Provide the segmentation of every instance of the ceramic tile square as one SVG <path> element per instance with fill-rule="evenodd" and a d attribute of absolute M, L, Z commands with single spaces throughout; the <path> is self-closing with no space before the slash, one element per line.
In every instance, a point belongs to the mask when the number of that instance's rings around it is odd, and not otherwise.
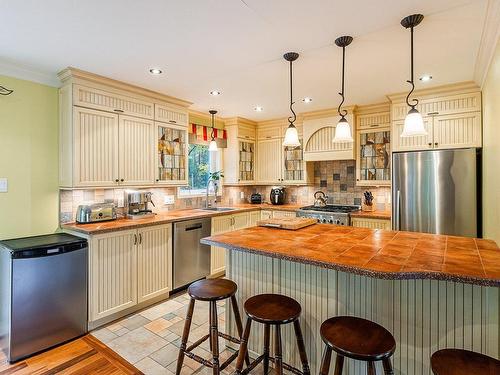
<path fill-rule="evenodd" d="M 130 332 L 107 343 L 109 348 L 115 351 L 128 361 L 133 364 L 143 359 L 168 344 L 167 341 L 144 328 L 143 326 Z"/>

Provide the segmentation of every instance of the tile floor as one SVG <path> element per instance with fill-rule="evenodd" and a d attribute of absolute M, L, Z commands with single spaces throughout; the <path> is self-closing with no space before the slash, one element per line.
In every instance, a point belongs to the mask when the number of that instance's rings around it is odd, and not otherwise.
<path fill-rule="evenodd" d="M 189 298 L 185 292 L 166 301 L 91 332 L 91 334 L 103 342 L 111 349 L 120 355 L 147 375 L 170 375 L 175 373 L 178 351 L 180 344 Z M 196 302 L 189 339 L 190 344 L 209 332 L 208 315 L 209 317 L 208 302 Z M 211 370 L 186 357 L 184 363 L 182 374 L 212 374 Z M 225 332 L 225 301 L 220 301 L 218 305 L 219 327 L 221 332 Z M 207 360 L 211 357 L 208 340 L 193 351 Z M 225 345 L 225 340 L 220 339 L 220 358 L 222 363 L 232 352 Z M 224 370 L 223 374 L 231 374 L 234 370 L 235 361 Z M 262 370 L 259 365 L 251 374 L 262 374 Z"/>

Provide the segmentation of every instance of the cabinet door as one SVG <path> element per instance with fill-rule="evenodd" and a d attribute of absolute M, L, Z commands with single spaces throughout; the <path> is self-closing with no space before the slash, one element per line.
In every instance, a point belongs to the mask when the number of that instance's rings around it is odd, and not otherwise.
<path fill-rule="evenodd" d="M 187 127 L 171 125 L 164 123 L 156 122 L 155 131 L 155 137 L 156 142 L 155 149 L 155 184 L 180 185 L 187 185 L 188 171 L 188 134 Z"/>
<path fill-rule="evenodd" d="M 171 288 L 171 284 L 172 276 L 171 272 L 172 262 L 172 244 L 171 240 L 172 228 L 170 223 L 166 225 L 154 226 L 138 230 L 138 246 L 137 250 L 138 272 L 138 303 L 162 295 L 167 295 Z"/>
<path fill-rule="evenodd" d="M 295 217 L 297 216 L 295 211 L 287 211 L 273 210 L 273 218 L 278 218 L 291 217 Z"/>
<path fill-rule="evenodd" d="M 155 120 L 175 125 L 187 126 L 188 122 L 188 115 L 186 110 L 179 109 L 172 107 L 167 106 L 158 104 L 155 104 Z"/>
<path fill-rule="evenodd" d="M 96 186 L 113 186 L 117 184 L 119 178 L 118 173 L 118 152 L 119 148 L 118 129 L 118 115 L 95 110 L 74 107 L 74 170 L 73 181 L 75 187 Z"/>
<path fill-rule="evenodd" d="M 213 275 L 225 271 L 225 250 L 224 248 L 212 246 L 211 249 L 211 274 Z M 212 218 L 212 235 L 219 234 L 231 231 L 233 228 L 232 224 L 233 220 L 232 215 L 225 215 Z"/>
<path fill-rule="evenodd" d="M 390 230 L 391 228 L 391 220 L 380 219 L 364 218 L 352 218 L 351 220 L 351 224 L 353 227 L 357 227 L 373 229 L 381 229 Z"/>
<path fill-rule="evenodd" d="M 258 183 L 269 184 L 275 184 L 280 183 L 282 179 L 281 172 L 281 153 L 282 148 L 281 145 L 282 141 L 280 137 L 276 139 L 271 139 L 259 140 L 257 146 L 257 177 Z"/>
<path fill-rule="evenodd" d="M 94 236 L 91 241 L 89 255 L 90 259 L 89 282 L 90 287 L 89 296 L 89 318 L 91 322 L 131 307 L 137 304 L 137 231 L 129 230 Z"/>
<path fill-rule="evenodd" d="M 305 183 L 306 177 L 305 162 L 303 156 L 303 141 L 304 140 L 300 139 L 301 146 L 297 147 L 282 147 L 282 177 L 284 182 L 288 184 L 301 183 Z"/>
<path fill-rule="evenodd" d="M 464 113 L 451 115 L 437 116 L 433 117 L 433 136 L 434 148 L 444 149 L 472 147 L 481 147 L 481 112 L 470 112 L 468 113 Z"/>
<path fill-rule="evenodd" d="M 260 217 L 262 221 L 263 220 L 271 219 L 273 215 L 273 212 L 270 210 L 263 210 L 262 209 Z"/>
<path fill-rule="evenodd" d="M 424 117 L 424 126 L 428 133 L 427 136 L 401 137 L 404 125 L 404 121 L 397 121 L 393 122 L 391 135 L 392 139 L 392 143 L 393 151 L 403 151 L 426 150 L 433 148 L 433 136 L 432 117 Z"/>
<path fill-rule="evenodd" d="M 248 225 L 249 227 L 258 225 L 257 224 L 257 221 L 261 220 L 261 212 L 260 210 L 258 211 L 251 211 L 249 214 L 249 220 Z"/>
<path fill-rule="evenodd" d="M 239 140 L 238 143 L 239 153 L 238 157 L 239 163 L 239 168 L 238 183 L 249 183 L 255 181 L 255 142 L 251 141 L 243 141 Z"/>
<path fill-rule="evenodd" d="M 120 185 L 149 185 L 153 184 L 154 163 L 153 154 L 154 156 L 153 136 L 154 122 L 149 120 L 120 115 L 119 118 L 119 141 L 120 145 L 119 168 Z"/>
<path fill-rule="evenodd" d="M 356 185 L 361 186 L 390 185 L 391 175 L 391 135 L 390 128 L 379 128 L 375 127 L 368 130 L 357 131 L 356 154 Z"/>
<path fill-rule="evenodd" d="M 233 226 L 232 230 L 237 230 L 245 228 L 249 226 L 249 214 L 246 212 L 242 213 L 232 215 L 233 219 Z"/>

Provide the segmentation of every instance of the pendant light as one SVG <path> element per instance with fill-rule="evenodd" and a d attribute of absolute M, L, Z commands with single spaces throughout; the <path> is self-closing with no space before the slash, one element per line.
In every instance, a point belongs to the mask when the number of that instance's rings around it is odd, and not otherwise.
<path fill-rule="evenodd" d="M 411 86 L 411 89 L 406 98 L 406 102 L 410 109 L 405 119 L 401 137 L 426 136 L 427 132 L 424 126 L 423 118 L 417 109 L 415 108 L 418 103 L 418 99 L 413 99 L 411 104 L 409 98 L 413 92 L 415 87 L 414 82 L 414 56 L 413 35 L 414 27 L 420 24 L 424 17 L 422 14 L 415 14 L 404 18 L 401 22 L 401 25 L 407 29 L 410 28 L 411 36 L 411 79 L 407 81 Z"/>
<path fill-rule="evenodd" d="M 345 100 L 344 95 L 345 77 L 345 47 L 351 44 L 353 38 L 350 36 L 343 36 L 336 39 L 335 43 L 337 46 L 342 48 L 342 86 L 341 91 L 339 94 L 342 98 L 341 102 L 338 107 L 338 113 L 341 118 L 340 119 L 335 129 L 335 136 L 333 140 L 336 143 L 353 142 L 353 139 L 350 126 L 345 116 L 349 113 L 345 110 L 340 110 Z"/>
<path fill-rule="evenodd" d="M 295 52 L 289 52 L 283 55 L 285 60 L 289 62 L 290 70 L 290 111 L 292 112 L 292 116 L 288 117 L 289 126 L 286 131 L 283 143 L 283 146 L 290 147 L 296 147 L 300 146 L 300 142 L 298 136 L 297 128 L 295 127 L 294 122 L 296 119 L 296 115 L 293 109 L 293 86 L 292 65 L 293 61 L 297 60 L 299 54 Z"/>
<path fill-rule="evenodd" d="M 211 123 L 212 127 L 211 134 L 211 140 L 209 146 L 209 151 L 218 151 L 217 143 L 214 137 L 214 115 L 218 112 L 215 110 L 210 110 L 209 112 L 211 115 Z"/>

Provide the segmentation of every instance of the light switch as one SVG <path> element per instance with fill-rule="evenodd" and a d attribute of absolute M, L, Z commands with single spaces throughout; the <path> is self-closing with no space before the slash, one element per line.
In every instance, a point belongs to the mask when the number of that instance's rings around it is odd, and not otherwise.
<path fill-rule="evenodd" d="M 164 204 L 166 205 L 173 204 L 175 203 L 175 199 L 174 195 L 165 195 L 164 198 Z"/>
<path fill-rule="evenodd" d="M 7 193 L 8 191 L 8 179 L 6 178 L 0 178 L 0 193 Z"/>

